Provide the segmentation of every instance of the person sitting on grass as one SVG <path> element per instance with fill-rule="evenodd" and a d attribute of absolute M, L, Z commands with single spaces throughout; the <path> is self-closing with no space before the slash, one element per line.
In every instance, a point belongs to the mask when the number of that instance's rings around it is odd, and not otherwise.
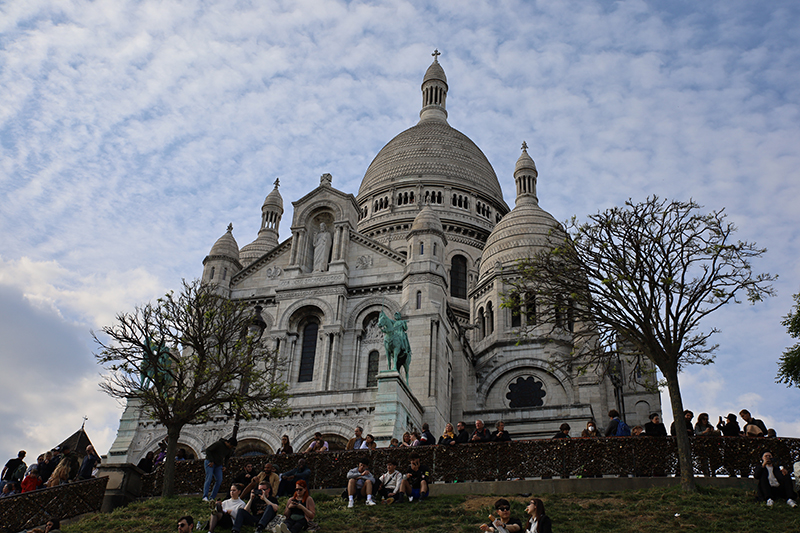
<path fill-rule="evenodd" d="M 410 463 L 410 467 L 406 474 L 405 478 L 402 483 L 401 488 L 402 492 L 407 496 L 409 502 L 420 501 L 428 496 L 428 489 L 427 472 L 425 468 L 421 466 L 419 454 L 412 453 L 409 457 Z"/>
<path fill-rule="evenodd" d="M 280 481 L 277 496 L 279 497 L 292 494 L 292 489 L 296 484 L 300 480 L 306 481 L 311 475 L 311 469 L 306 465 L 306 460 L 301 458 L 297 463 L 297 467 L 286 472 L 280 475 Z"/>
<path fill-rule="evenodd" d="M 209 522 L 209 533 L 213 533 L 217 526 L 224 527 L 232 527 L 235 520 L 240 509 L 244 508 L 246 504 L 240 497 L 241 492 L 244 487 L 239 483 L 234 483 L 230 489 L 230 498 L 220 502 L 216 502 L 215 506 L 215 510 L 211 515 Z"/>
<path fill-rule="evenodd" d="M 545 513 L 544 503 L 541 499 L 535 498 L 530 501 L 530 503 L 526 509 L 526 513 L 530 516 L 525 533 L 552 533 L 552 523 L 550 519 Z"/>
<path fill-rule="evenodd" d="M 372 494 L 375 478 L 369 471 L 369 460 L 365 458 L 360 461 L 357 467 L 350 470 L 347 474 L 348 483 L 347 488 L 348 496 L 349 500 L 348 504 L 348 508 L 354 508 L 354 497 L 359 494 L 366 497 L 366 505 L 375 505 Z"/>
<path fill-rule="evenodd" d="M 190 533 L 194 528 L 194 522 L 193 517 L 189 515 L 186 515 L 181 517 L 178 521 L 177 525 L 177 529 L 178 533 Z"/>
<path fill-rule="evenodd" d="M 757 497 L 758 501 L 766 502 L 766 506 L 772 506 L 775 499 L 785 499 L 787 503 L 790 507 L 796 507 L 796 503 L 794 499 L 796 496 L 792 487 L 791 479 L 787 471 L 780 468 L 773 463 L 773 455 L 768 451 L 762 455 L 762 462 L 754 470 L 753 477 L 758 480 Z"/>
<path fill-rule="evenodd" d="M 523 526 L 520 520 L 511 517 L 510 504 L 508 500 L 501 498 L 495 502 L 494 506 L 498 516 L 489 515 L 490 520 L 490 524 L 482 524 L 480 527 L 481 531 L 486 532 L 509 533 L 517 533 L 523 531 Z"/>
<path fill-rule="evenodd" d="M 383 499 L 383 503 L 387 504 L 391 504 L 397 501 L 402 501 L 403 493 L 401 489 L 403 480 L 403 476 L 397 469 L 397 462 L 390 458 L 387 462 L 387 472 L 382 475 L 379 479 L 377 492 Z"/>
<path fill-rule="evenodd" d="M 249 500 L 243 508 L 238 510 L 232 528 L 232 533 L 239 533 L 244 525 L 252 525 L 256 524 L 255 532 L 260 533 L 264 531 L 266 527 L 275 517 L 278 511 L 278 499 L 272 495 L 270 483 L 267 480 L 259 481 L 257 488 L 251 491 Z"/>
<path fill-rule="evenodd" d="M 308 492 L 307 485 L 304 480 L 299 480 L 296 484 L 294 495 L 287 501 L 284 513 L 286 520 L 279 527 L 280 533 L 297 533 L 307 529 L 309 525 L 309 521 L 313 520 L 315 516 L 315 504 L 313 499 Z"/>

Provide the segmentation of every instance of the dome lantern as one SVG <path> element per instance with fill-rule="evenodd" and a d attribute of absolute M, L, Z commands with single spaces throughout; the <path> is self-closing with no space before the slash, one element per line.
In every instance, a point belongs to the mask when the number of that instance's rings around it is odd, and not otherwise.
<path fill-rule="evenodd" d="M 446 99 L 448 87 L 445 73 L 438 61 L 438 56 L 442 54 L 437 49 L 432 53 L 434 60 L 427 70 L 422 83 L 422 88 L 423 99 L 422 108 L 420 112 L 420 122 L 431 120 L 444 122 L 447 123 Z"/>

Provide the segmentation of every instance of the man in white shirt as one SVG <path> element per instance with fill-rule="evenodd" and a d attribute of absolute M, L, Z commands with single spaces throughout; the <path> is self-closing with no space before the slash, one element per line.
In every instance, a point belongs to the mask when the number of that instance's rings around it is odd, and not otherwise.
<path fill-rule="evenodd" d="M 796 496 L 793 490 L 790 477 L 786 471 L 784 471 L 773 463 L 773 457 L 771 452 L 765 452 L 762 456 L 762 463 L 756 467 L 753 476 L 758 480 L 757 499 L 760 501 L 765 501 L 767 506 L 772 506 L 775 499 L 785 499 L 790 507 L 794 507 L 797 505 L 794 499 Z"/>
<path fill-rule="evenodd" d="M 397 469 L 397 462 L 391 459 L 387 461 L 387 472 L 379 478 L 378 492 L 382 497 L 384 503 L 389 504 L 402 500 L 403 494 L 401 488 L 404 477 Z"/>

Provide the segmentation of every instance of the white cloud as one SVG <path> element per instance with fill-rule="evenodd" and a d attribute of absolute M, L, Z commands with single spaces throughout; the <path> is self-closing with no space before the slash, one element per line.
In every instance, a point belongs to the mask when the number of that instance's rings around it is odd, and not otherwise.
<path fill-rule="evenodd" d="M 0 230 L 4 237 L 0 284 L 18 288 L 33 302 L 87 328 L 108 324 L 114 315 L 200 274 L 202 258 L 231 221 L 240 247 L 256 237 L 262 201 L 279 177 L 286 210 L 281 235 L 288 238 L 292 202 L 317 185 L 320 173 L 332 172 L 335 187 L 354 194 L 371 159 L 391 137 L 414 124 L 420 104 L 419 83 L 436 46 L 449 79 L 449 123 L 472 138 L 493 163 L 509 202 L 513 207 L 513 167 L 525 139 L 540 171 L 539 203 L 560 220 L 654 194 L 698 201 L 709 209 L 725 208 L 744 240 L 754 240 L 771 251 L 753 268 L 780 274 L 778 298 L 755 307 L 741 306 L 719 313 L 707 322 L 722 329 L 717 365 L 685 372 L 687 404 L 696 412 L 723 410 L 748 392 L 760 395 L 764 420 L 771 416 L 788 431 L 798 426 L 788 414 L 800 393 L 774 384 L 775 361 L 789 341 L 779 323 L 800 283 L 800 212 L 794 207 L 800 194 L 800 87 L 798 13 L 792 4 L 775 2 L 767 6 L 738 1 L 654 5 L 641 1 L 540 3 L 513 1 L 436 5 L 412 2 L 311 0 L 293 3 L 216 1 L 197 6 L 178 3 L 102 1 L 69 3 L 33 0 L 2 5 L 0 63 Z"/>

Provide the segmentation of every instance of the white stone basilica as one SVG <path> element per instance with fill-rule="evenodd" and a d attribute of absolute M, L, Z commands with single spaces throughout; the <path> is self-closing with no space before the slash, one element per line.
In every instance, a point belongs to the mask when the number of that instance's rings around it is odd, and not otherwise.
<path fill-rule="evenodd" d="M 505 277 L 513 275 L 516 262 L 547 245 L 556 220 L 539 206 L 536 190 L 538 171 L 524 144 L 515 168 L 516 206 L 509 210 L 494 170 L 482 151 L 466 136 L 448 124 L 446 106 L 448 83 L 436 54 L 422 81 L 422 106 L 419 122 L 387 143 L 368 168 L 356 196 L 333 188 L 331 175 L 323 174 L 319 186 L 295 202 L 290 238 L 279 243 L 279 228 L 284 210 L 277 182 L 263 204 L 258 238 L 240 249 L 230 227 L 204 258 L 203 281 L 216 284 L 231 298 L 262 306 L 266 329 L 262 339 L 286 361 L 284 378 L 290 385 L 292 415 L 283 419 L 242 421 L 238 453 L 276 451 L 282 434 L 288 434 L 295 451 L 302 451 L 319 430 L 334 449 L 341 448 L 358 424 L 376 437 L 380 446 L 427 421 L 437 438 L 447 422 L 484 420 L 489 427 L 502 418 L 513 438 L 549 438 L 567 421 L 576 437 L 592 417 L 604 427 L 609 409 L 621 410 L 630 426 L 645 423 L 650 412 L 661 411 L 659 396 L 630 383 L 613 384 L 608 377 L 553 369 L 553 359 L 574 349 L 568 316 L 559 335 L 553 335 L 549 326 L 541 326 L 541 335 L 520 340 L 519 329 L 551 310 L 537 308 L 534 297 L 521 302 L 519 313 L 501 306 Z M 129 405 L 122 417 L 117 438 L 109 453 L 109 463 L 136 462 L 165 436 L 164 428 L 145 418 L 135 405 Z M 389 368 L 377 319 L 382 310 L 391 317 L 398 311 L 407 322 L 412 354 L 408 378 Z M 232 422 L 222 417 L 212 423 L 184 428 L 179 444 L 198 455 L 210 442 L 230 434 Z"/>

